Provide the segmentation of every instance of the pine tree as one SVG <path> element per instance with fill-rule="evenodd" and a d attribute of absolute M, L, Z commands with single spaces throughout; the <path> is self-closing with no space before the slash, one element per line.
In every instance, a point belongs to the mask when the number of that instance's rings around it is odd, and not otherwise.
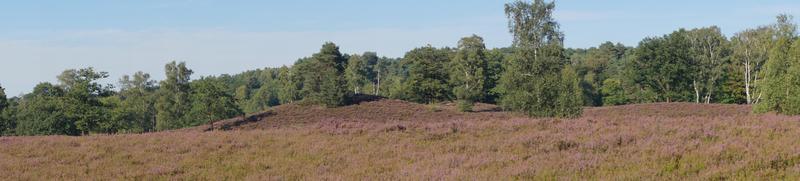
<path fill-rule="evenodd" d="M 310 60 L 307 67 L 301 69 L 304 80 L 303 89 L 306 95 L 306 99 L 311 102 L 321 104 L 327 107 L 336 107 L 346 104 L 346 82 L 344 78 L 344 72 L 346 64 L 346 60 L 339 51 L 339 47 L 330 42 L 323 45 L 319 53 L 314 54 Z"/>

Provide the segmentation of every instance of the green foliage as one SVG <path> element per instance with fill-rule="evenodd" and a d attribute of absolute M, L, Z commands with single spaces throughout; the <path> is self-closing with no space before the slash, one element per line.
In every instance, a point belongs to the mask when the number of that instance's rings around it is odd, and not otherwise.
<path fill-rule="evenodd" d="M 240 108 L 236 105 L 234 97 L 226 92 L 225 91 L 225 86 L 218 80 L 201 78 L 201 80 L 193 81 L 191 85 L 191 107 L 190 114 L 182 120 L 186 120 L 181 127 L 195 126 L 218 120 L 240 116 L 244 114 Z"/>
<path fill-rule="evenodd" d="M 487 91 L 488 75 L 487 77 L 488 62 L 485 53 L 485 46 L 482 38 L 476 35 L 472 35 L 474 36 L 462 38 L 459 42 L 458 49 L 451 63 L 450 83 L 453 87 L 453 92 L 457 100 L 459 100 L 459 107 L 461 111 L 471 111 L 471 106 L 476 101 L 484 100 Z M 466 106 L 468 103 L 470 106 Z"/>
<path fill-rule="evenodd" d="M 104 104 L 113 108 L 110 112 L 111 116 L 112 128 L 117 132 L 137 133 L 154 131 L 156 126 L 156 113 L 155 104 L 156 100 L 155 89 L 156 91 L 155 81 L 150 80 L 150 75 L 141 71 L 135 73 L 132 77 L 127 75 L 123 76 L 119 82 L 121 86 L 120 92 L 116 95 L 105 99 Z"/>
<path fill-rule="evenodd" d="M 68 120 L 73 121 L 78 131 L 82 134 L 108 132 L 113 130 L 107 114 L 107 108 L 101 103 L 100 98 L 108 96 L 111 92 L 109 87 L 103 86 L 94 81 L 108 77 L 108 72 L 96 72 L 92 67 L 88 68 L 76 70 L 72 69 L 64 71 L 58 78 L 60 82 L 60 86 L 64 88 L 65 94 L 61 99 L 64 103 L 62 108 Z"/>
<path fill-rule="evenodd" d="M 778 22 L 774 26 L 776 39 L 771 47 L 769 53 L 769 57 L 765 64 L 764 77 L 762 86 L 763 99 L 754 106 L 754 111 L 762 113 L 772 111 L 780 113 L 793 115 L 800 114 L 800 98 L 797 98 L 799 84 L 797 74 L 798 67 L 800 63 L 796 63 L 798 60 L 796 52 L 799 48 L 791 42 L 796 38 L 796 25 L 791 23 L 791 16 L 782 15 L 778 17 Z"/>
<path fill-rule="evenodd" d="M 279 80 L 278 80 L 280 87 L 277 94 L 281 104 L 291 103 L 297 100 L 301 99 L 302 80 L 302 76 L 298 73 L 302 70 L 302 65 L 299 60 L 291 69 L 285 66 L 281 67 L 279 70 Z"/>
<path fill-rule="evenodd" d="M 34 88 L 34 92 L 25 96 L 23 100 L 20 104 L 19 110 L 17 113 L 17 123 L 15 133 L 19 135 L 79 135 L 80 131 L 77 127 L 74 120 L 69 117 L 65 108 L 67 104 L 65 100 L 65 90 L 60 87 L 47 83 L 40 83 Z"/>
<path fill-rule="evenodd" d="M 739 84 L 739 88 L 735 88 L 725 87 L 729 90 L 734 90 L 726 94 L 737 93 L 741 95 L 743 100 L 734 102 L 743 102 L 748 104 L 752 104 L 758 102 L 760 98 L 756 95 L 761 95 L 760 90 L 756 86 L 756 82 L 758 82 L 763 78 L 762 74 L 762 70 L 767 59 L 772 41 L 773 28 L 768 27 L 760 27 L 756 29 L 749 29 L 738 33 L 731 39 L 732 52 L 732 61 L 731 68 L 733 73 L 725 77 L 729 80 L 737 82 L 732 85 Z M 742 90 L 738 92 L 733 92 L 738 89 Z"/>
<path fill-rule="evenodd" d="M 368 85 L 373 84 L 375 80 L 376 76 L 375 67 L 378 62 L 378 58 L 375 52 L 367 52 L 362 55 L 353 55 L 349 57 L 346 70 L 345 71 L 345 77 L 348 83 L 349 90 L 353 90 L 352 93 L 358 94 L 362 93 L 362 89 Z"/>
<path fill-rule="evenodd" d="M 692 56 L 687 50 L 692 46 L 687 38 L 687 31 L 681 29 L 663 37 L 651 38 L 647 38 L 641 42 L 635 52 L 636 57 L 631 65 L 635 75 L 632 79 L 637 83 L 648 89 L 655 91 L 658 96 L 658 101 L 674 102 L 675 101 L 687 101 L 691 100 L 692 90 L 691 68 L 692 64 Z"/>
<path fill-rule="evenodd" d="M 265 110 L 270 107 L 278 105 L 280 103 L 273 86 L 269 85 L 262 85 L 253 95 L 250 100 L 248 108 L 245 112 L 253 113 L 254 112 L 260 112 Z"/>
<path fill-rule="evenodd" d="M 2 111 L 6 108 L 8 107 L 8 102 L 7 97 L 5 93 L 5 89 L 1 86 L 0 87 L 0 111 Z"/>
<path fill-rule="evenodd" d="M 625 93 L 621 80 L 614 78 L 610 78 L 603 81 L 603 85 L 601 89 L 603 105 L 620 105 L 627 104 L 629 101 Z"/>
<path fill-rule="evenodd" d="M 563 72 L 565 64 L 562 33 L 558 31 L 559 25 L 551 16 L 555 6 L 554 2 L 546 3 L 542 0 L 536 0 L 531 3 L 519 1 L 512 3 L 506 4 L 505 11 L 509 19 L 509 27 L 514 39 L 513 44 L 514 54 L 510 61 L 506 62 L 500 82 L 502 98 L 500 105 L 507 110 L 522 112 L 535 117 L 570 117 L 579 115 L 581 111 L 572 111 L 580 108 L 580 104 L 572 104 L 576 100 L 580 100 L 580 89 L 575 87 L 573 77 L 561 77 L 565 75 L 572 75 Z"/>
<path fill-rule="evenodd" d="M 688 32 L 687 37 L 690 43 L 689 51 L 691 54 L 691 61 L 689 67 L 692 86 L 695 91 L 695 102 L 700 103 L 700 102 L 709 103 L 717 99 L 717 96 L 723 93 L 721 86 L 723 84 L 726 67 L 730 67 L 730 43 L 717 26 L 711 27 L 695 29 Z"/>
<path fill-rule="evenodd" d="M 570 65 L 561 70 L 561 82 L 559 90 L 563 91 L 558 94 L 557 102 L 555 103 L 556 107 L 555 116 L 560 117 L 576 117 L 582 114 L 583 97 L 580 85 L 580 80 L 575 70 Z"/>
<path fill-rule="evenodd" d="M 156 116 L 156 130 L 162 130 L 177 129 L 185 126 L 191 109 L 190 90 L 191 88 L 189 84 L 190 77 L 193 72 L 192 70 L 187 68 L 184 62 L 178 63 L 173 61 L 165 66 L 166 80 L 161 81 L 159 90 L 157 92 L 157 99 L 155 105 L 157 111 Z"/>
<path fill-rule="evenodd" d="M 311 102 L 320 104 L 329 107 L 343 106 L 346 102 L 346 82 L 344 78 L 344 72 L 346 64 L 346 60 L 339 51 L 339 47 L 332 43 L 328 42 L 323 45 L 319 53 L 314 54 L 307 65 L 300 69 L 304 79 L 302 89 L 306 99 Z"/>
<path fill-rule="evenodd" d="M 619 72 L 622 59 L 629 48 L 621 44 L 614 44 L 610 42 L 605 42 L 596 48 L 594 47 L 584 50 L 585 49 L 568 49 L 567 54 L 569 54 L 570 62 L 575 65 L 576 71 L 581 80 L 581 88 L 583 89 L 584 105 L 589 106 L 599 106 L 603 105 L 604 95 L 601 90 L 603 86 L 603 82 L 606 80 L 616 76 Z"/>
<path fill-rule="evenodd" d="M 5 135 L 12 133 L 11 130 L 14 129 L 15 125 L 12 121 L 14 120 L 6 114 L 10 114 L 12 108 L 9 108 L 10 106 L 7 98 L 5 93 L 5 89 L 1 86 L 0 87 L 0 136 Z"/>
<path fill-rule="evenodd" d="M 449 77 L 445 67 L 449 62 L 449 50 L 445 49 L 438 49 L 427 45 L 426 47 L 416 48 L 406 53 L 401 64 L 407 68 L 407 77 L 403 82 L 399 92 L 402 93 L 401 98 L 418 103 L 431 103 L 441 101 L 449 100 L 451 91 L 449 90 L 448 81 Z"/>

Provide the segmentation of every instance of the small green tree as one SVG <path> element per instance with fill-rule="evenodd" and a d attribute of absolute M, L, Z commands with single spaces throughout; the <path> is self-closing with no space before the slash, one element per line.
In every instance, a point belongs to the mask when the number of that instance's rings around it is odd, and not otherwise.
<path fill-rule="evenodd" d="M 200 79 L 191 83 L 192 89 L 191 98 L 192 104 L 190 118 L 184 124 L 184 126 L 195 126 L 208 123 L 214 121 L 240 116 L 244 114 L 235 103 L 235 98 L 231 95 L 225 92 L 225 86 L 221 83 L 212 79 Z"/>
<path fill-rule="evenodd" d="M 240 108 L 246 112 L 248 112 L 252 109 L 250 104 L 251 98 L 251 92 L 247 85 L 244 85 L 237 87 L 234 96 L 236 103 Z"/>
<path fill-rule="evenodd" d="M 472 111 L 473 104 L 478 101 L 483 100 L 487 92 L 486 85 L 488 81 L 487 70 L 488 65 L 487 58 L 485 54 L 485 46 L 481 37 L 474 35 L 473 36 L 462 38 L 458 44 L 458 49 L 452 61 L 451 65 L 452 69 L 450 75 L 450 82 L 454 87 L 453 92 L 459 103 L 459 111 Z"/>
<path fill-rule="evenodd" d="M 560 90 L 562 90 L 558 96 L 556 104 L 556 117 L 575 117 L 582 114 L 583 96 L 582 90 L 580 84 L 580 79 L 577 75 L 575 70 L 572 66 L 568 66 L 561 70 L 561 79 Z"/>

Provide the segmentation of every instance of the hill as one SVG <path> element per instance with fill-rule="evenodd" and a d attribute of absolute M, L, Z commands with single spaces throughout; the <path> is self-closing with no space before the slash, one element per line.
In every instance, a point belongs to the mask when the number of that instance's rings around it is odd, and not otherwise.
<path fill-rule="evenodd" d="M 270 111 L 241 118 L 220 121 L 211 132 L 207 126 L 159 133 L 121 135 L 14 137 L 0 137 L 0 175 L 13 180 L 70 179 L 188 179 L 280 180 L 357 179 L 490 179 L 505 178 L 528 179 L 589 179 L 614 178 L 627 180 L 678 179 L 690 178 L 747 180 L 759 178 L 790 179 L 800 177 L 800 117 L 749 114 L 750 106 L 734 105 L 711 105 L 684 103 L 662 103 L 593 108 L 586 108 L 582 117 L 571 119 L 534 119 L 498 111 L 494 105 L 478 105 L 478 111 L 470 113 L 457 112 L 452 104 L 425 105 L 385 99 L 378 99 L 344 107 L 330 109 L 311 106 L 287 105 L 276 107 Z"/>

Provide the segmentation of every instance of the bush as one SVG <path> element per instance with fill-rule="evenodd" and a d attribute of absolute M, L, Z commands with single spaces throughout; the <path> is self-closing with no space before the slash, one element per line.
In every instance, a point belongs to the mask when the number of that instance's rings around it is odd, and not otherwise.
<path fill-rule="evenodd" d="M 464 112 L 471 112 L 473 109 L 473 102 L 464 100 L 460 100 L 458 101 L 457 102 L 457 107 L 459 111 Z"/>

